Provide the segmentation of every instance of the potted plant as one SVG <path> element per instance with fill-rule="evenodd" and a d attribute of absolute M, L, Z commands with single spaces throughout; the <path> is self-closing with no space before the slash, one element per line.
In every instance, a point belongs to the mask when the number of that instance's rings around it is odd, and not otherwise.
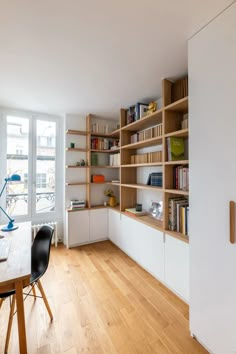
<path fill-rule="evenodd" d="M 116 200 L 116 195 L 115 197 L 114 192 L 112 189 L 108 189 L 104 191 L 104 194 L 108 197 L 109 197 L 108 203 L 110 207 L 115 207 L 117 203 Z"/>

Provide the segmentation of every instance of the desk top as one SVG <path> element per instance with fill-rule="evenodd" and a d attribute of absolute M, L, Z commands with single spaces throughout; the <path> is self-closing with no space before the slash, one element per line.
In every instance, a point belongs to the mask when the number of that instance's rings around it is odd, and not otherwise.
<path fill-rule="evenodd" d="M 10 290 L 11 288 L 14 289 L 14 282 L 18 280 L 24 280 L 25 285 L 29 283 L 30 276 L 31 272 L 31 249 L 32 239 L 31 222 L 26 222 L 22 223 L 18 223 L 19 227 L 18 229 L 10 232 L 4 232 L 0 230 L 0 235 L 3 235 L 11 239 L 10 249 L 7 261 L 0 262 L 0 288 L 5 288 L 4 291 Z"/>

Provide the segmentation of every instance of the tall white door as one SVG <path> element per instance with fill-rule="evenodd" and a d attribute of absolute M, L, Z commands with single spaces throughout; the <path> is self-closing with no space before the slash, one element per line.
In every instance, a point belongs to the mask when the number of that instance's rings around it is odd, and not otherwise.
<path fill-rule="evenodd" d="M 236 3 L 234 3 L 197 34 L 189 42 L 190 113 L 190 183 L 191 187 L 190 210 L 190 322 L 191 332 L 212 352 L 218 354 L 236 354 L 236 244 L 229 244 L 229 200 L 236 201 Z"/>

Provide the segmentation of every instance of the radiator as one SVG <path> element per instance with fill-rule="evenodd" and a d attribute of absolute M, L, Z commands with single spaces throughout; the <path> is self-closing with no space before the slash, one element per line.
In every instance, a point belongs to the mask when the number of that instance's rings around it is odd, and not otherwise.
<path fill-rule="evenodd" d="M 32 225 L 32 235 L 33 239 L 34 239 L 37 233 L 42 226 L 47 225 L 51 226 L 54 230 L 54 232 L 52 242 L 53 244 L 54 242 L 56 248 L 58 243 L 57 226 L 57 222 L 48 222 L 44 223 Z"/>

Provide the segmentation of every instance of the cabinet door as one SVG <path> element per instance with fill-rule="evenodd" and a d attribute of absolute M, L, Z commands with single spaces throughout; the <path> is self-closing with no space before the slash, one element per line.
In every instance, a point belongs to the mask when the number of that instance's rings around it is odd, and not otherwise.
<path fill-rule="evenodd" d="M 119 247 L 120 247 L 121 237 L 121 214 L 116 211 L 109 209 L 108 212 L 108 219 L 109 217 L 108 226 L 108 236 L 111 241 Z"/>
<path fill-rule="evenodd" d="M 122 235 L 121 248 L 129 255 L 135 260 L 143 267 L 159 279 L 162 280 L 164 279 L 164 252 L 163 233 L 137 221 L 131 218 L 122 215 Z"/>
<path fill-rule="evenodd" d="M 68 236 L 68 247 L 72 247 L 81 244 L 89 242 L 89 211 L 87 210 L 83 211 L 68 212 L 67 214 L 67 218 Z"/>
<path fill-rule="evenodd" d="M 93 241 L 105 239 L 108 237 L 108 211 L 105 207 L 104 209 L 98 209 L 90 210 L 90 241 Z"/>
<path fill-rule="evenodd" d="M 165 283 L 185 300 L 188 301 L 189 297 L 189 244 L 185 243 L 166 234 L 165 247 Z"/>
<path fill-rule="evenodd" d="M 191 188 L 190 203 L 190 321 L 192 333 L 212 352 L 216 354 L 235 354 L 236 350 L 236 244 L 231 244 L 229 240 L 229 200 L 236 201 L 236 164 L 235 160 L 236 122 L 236 72 L 235 68 L 236 58 L 236 3 L 234 3 L 189 41 L 190 112 L 190 162 L 190 184 Z"/>

